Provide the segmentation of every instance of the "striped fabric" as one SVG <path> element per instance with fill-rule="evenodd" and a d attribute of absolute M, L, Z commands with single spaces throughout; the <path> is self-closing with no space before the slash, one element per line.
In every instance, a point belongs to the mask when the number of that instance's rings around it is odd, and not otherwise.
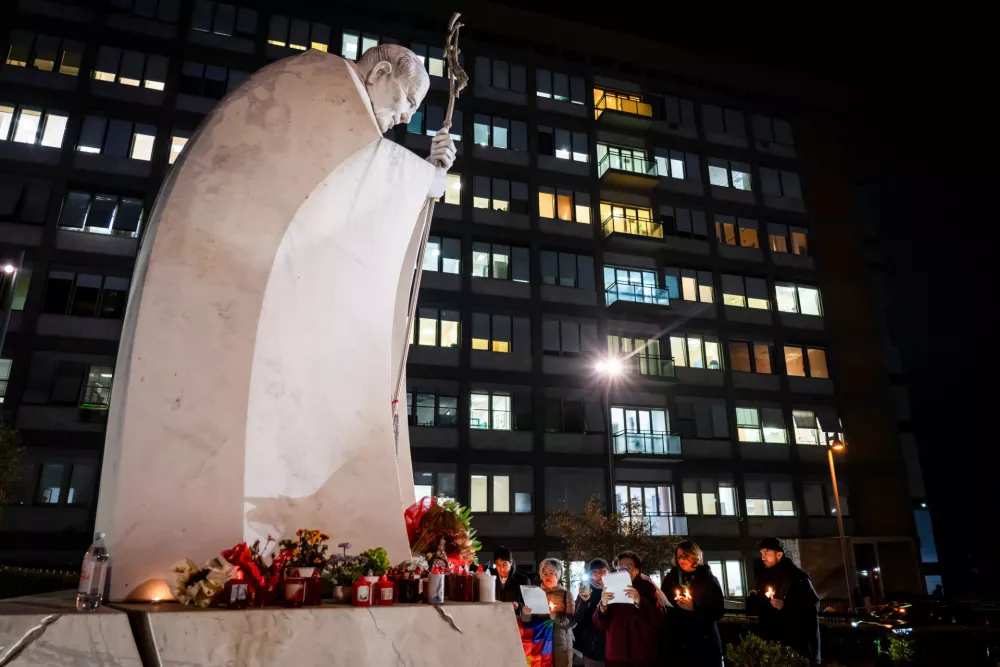
<path fill-rule="evenodd" d="M 519 621 L 523 649 L 525 654 L 527 667 L 553 667 L 553 621 L 547 616 L 536 616 L 527 622 Z"/>

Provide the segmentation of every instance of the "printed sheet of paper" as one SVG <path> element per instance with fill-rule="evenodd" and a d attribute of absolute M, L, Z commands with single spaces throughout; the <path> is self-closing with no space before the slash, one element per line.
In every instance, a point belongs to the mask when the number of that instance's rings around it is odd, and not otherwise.
<path fill-rule="evenodd" d="M 634 604 L 625 594 L 625 588 L 631 586 L 632 582 L 630 575 L 626 572 L 615 572 L 607 574 L 602 577 L 602 581 L 605 590 L 614 593 L 614 597 L 608 604 Z"/>
<path fill-rule="evenodd" d="M 532 615 L 545 615 L 549 614 L 547 595 L 540 587 L 520 585 L 520 589 L 524 600 L 524 605 L 532 611 Z"/>

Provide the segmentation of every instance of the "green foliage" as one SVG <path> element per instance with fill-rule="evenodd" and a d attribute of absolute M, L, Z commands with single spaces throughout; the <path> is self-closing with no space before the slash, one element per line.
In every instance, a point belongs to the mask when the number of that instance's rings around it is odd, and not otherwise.
<path fill-rule="evenodd" d="M 653 536 L 651 524 L 643 515 L 643 509 L 639 501 L 632 501 L 627 509 L 630 516 L 617 512 L 607 515 L 599 496 L 595 495 L 587 500 L 583 514 L 574 513 L 564 509 L 555 510 L 547 516 L 544 525 L 546 531 L 563 540 L 569 560 L 589 560 L 595 558 L 613 559 L 622 550 L 633 550 L 642 557 L 645 572 L 670 570 L 678 537 Z"/>
<path fill-rule="evenodd" d="M 369 560 L 366 556 L 349 556 L 335 555 L 330 561 L 321 576 L 332 581 L 334 586 L 349 586 L 367 573 Z"/>
<path fill-rule="evenodd" d="M 733 665 L 749 667 L 809 667 L 809 660 L 788 647 L 776 642 L 765 640 L 752 633 L 748 633 L 742 637 L 739 644 L 727 644 L 726 649 L 726 660 Z"/>
<path fill-rule="evenodd" d="M 439 496 L 436 500 L 441 507 L 457 516 L 464 526 L 468 533 L 468 537 L 471 542 L 473 550 L 476 552 L 480 551 L 482 547 L 481 542 L 476 539 L 476 531 L 471 524 L 472 514 L 469 508 L 463 506 L 454 499 Z"/>
<path fill-rule="evenodd" d="M 368 550 L 360 555 L 368 559 L 367 566 L 373 576 L 380 576 L 388 572 L 391 566 L 386 549 L 380 547 Z M 369 573 L 366 570 L 365 574 Z"/>
<path fill-rule="evenodd" d="M 889 647 L 888 653 L 890 658 L 893 662 L 914 662 L 916 658 L 915 643 L 914 641 L 903 637 L 890 636 Z"/>
<path fill-rule="evenodd" d="M 79 580 L 79 572 L 0 566 L 0 599 L 7 598 L 41 594 L 64 590 L 72 590 L 76 588 Z"/>
<path fill-rule="evenodd" d="M 21 463 L 24 452 L 19 434 L 14 430 L 8 427 L 6 423 L 0 420 L 0 505 L 11 499 L 21 476 Z"/>

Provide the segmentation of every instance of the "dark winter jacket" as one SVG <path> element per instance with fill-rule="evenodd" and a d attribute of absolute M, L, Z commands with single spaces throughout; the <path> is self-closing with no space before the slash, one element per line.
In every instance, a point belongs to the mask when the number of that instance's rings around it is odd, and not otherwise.
<path fill-rule="evenodd" d="M 599 607 L 594 611 L 593 619 L 596 629 L 606 632 L 605 661 L 632 663 L 655 662 L 659 655 L 657 633 L 663 617 L 655 597 L 655 589 L 652 583 L 643 579 L 639 576 L 633 580 L 632 585 L 640 594 L 638 609 L 635 604 L 610 604 L 605 612 L 601 612 Z"/>
<path fill-rule="evenodd" d="M 587 601 L 578 595 L 575 603 L 574 620 L 576 622 L 574 648 L 580 651 L 583 656 L 591 660 L 600 661 L 605 661 L 605 632 L 596 628 L 594 624 L 594 615 L 600 603 L 602 589 L 592 585 L 591 595 Z"/>
<path fill-rule="evenodd" d="M 693 611 L 688 611 L 675 606 L 666 609 L 666 621 L 664 631 L 665 646 L 669 652 L 672 664 L 688 665 L 695 667 L 702 665 L 712 665 L 716 667 L 721 664 L 722 646 L 716 622 L 724 615 L 724 599 L 720 583 L 707 565 L 701 565 L 692 573 L 685 573 L 677 566 L 663 580 L 661 589 L 672 603 L 677 591 L 687 586 L 693 599 Z"/>
<path fill-rule="evenodd" d="M 495 582 L 496 600 L 499 602 L 516 602 L 518 610 L 524 605 L 521 589 L 522 585 L 527 586 L 531 585 L 531 581 L 527 575 L 519 573 L 514 565 L 512 565 L 511 571 L 506 581 L 502 583 L 498 574 Z"/>
<path fill-rule="evenodd" d="M 782 642 L 816 664 L 820 662 L 820 638 L 818 617 L 819 599 L 808 574 L 801 570 L 787 557 L 783 557 L 774 567 L 766 568 L 759 562 L 756 571 L 756 591 L 751 597 L 748 611 L 758 614 L 760 636 Z M 768 587 L 774 589 L 774 598 L 782 600 L 784 604 L 781 610 L 774 609 L 766 595 Z"/>

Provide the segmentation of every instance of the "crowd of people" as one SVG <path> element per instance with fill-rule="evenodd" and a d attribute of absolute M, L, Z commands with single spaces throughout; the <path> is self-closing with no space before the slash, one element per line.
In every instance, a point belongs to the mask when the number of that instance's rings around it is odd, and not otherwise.
<path fill-rule="evenodd" d="M 706 563 L 702 549 L 693 541 L 682 541 L 675 549 L 672 569 L 658 584 L 644 572 L 640 555 L 628 550 L 616 555 L 613 570 L 628 574 L 632 584 L 624 588 L 625 604 L 603 585 L 603 577 L 613 571 L 607 560 L 598 558 L 586 563 L 586 577 L 575 600 L 563 586 L 563 562 L 550 558 L 539 563 L 539 585 L 547 596 L 548 610 L 535 610 L 525 606 L 520 586 L 532 584 L 528 576 L 518 571 L 510 550 L 502 547 L 494 553 L 497 600 L 512 603 L 516 613 L 528 666 L 571 667 L 581 659 L 584 667 L 722 666 L 723 650 L 717 624 L 724 614 L 724 596 L 720 582 Z M 747 612 L 758 617 L 757 635 L 789 646 L 818 665 L 820 658 L 818 613 L 819 599 L 808 575 L 784 556 L 784 547 L 778 538 L 764 538 L 759 545 L 761 559 L 756 572 L 757 587 L 747 598 Z"/>

